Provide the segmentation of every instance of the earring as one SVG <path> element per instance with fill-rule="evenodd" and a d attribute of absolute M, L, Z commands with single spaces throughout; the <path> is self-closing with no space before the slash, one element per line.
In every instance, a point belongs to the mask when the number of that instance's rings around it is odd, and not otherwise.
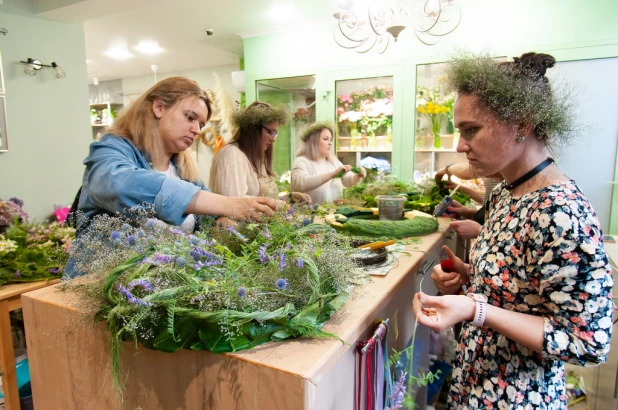
<path fill-rule="evenodd" d="M 521 143 L 522 142 L 524 142 L 525 138 L 525 136 L 521 135 L 522 136 L 518 136 L 517 135 L 516 140 Z"/>

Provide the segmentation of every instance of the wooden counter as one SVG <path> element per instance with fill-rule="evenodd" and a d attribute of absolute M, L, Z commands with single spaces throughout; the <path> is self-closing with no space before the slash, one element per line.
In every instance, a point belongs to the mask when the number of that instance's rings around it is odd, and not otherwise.
<path fill-rule="evenodd" d="M 399 337 L 396 342 L 389 339 L 390 347 L 402 349 L 411 337 L 414 322 L 410 302 L 423 276 L 417 274 L 422 263 L 427 257 L 423 251 L 436 254 L 446 235 L 449 220 L 441 218 L 439 231 L 422 238 L 422 244 L 407 246 L 396 267 L 384 277 L 373 277 L 373 283 L 358 288 L 347 303 L 323 328 L 347 341 L 303 339 L 268 344 L 234 354 L 217 354 L 184 350 L 173 354 L 149 350 L 131 343 L 124 343 L 123 368 L 127 377 L 124 403 L 120 403 L 112 385 L 108 345 L 109 336 L 104 324 L 92 325 L 90 319 L 79 313 L 74 294 L 57 291 L 57 286 L 39 290 L 23 295 L 23 309 L 35 408 L 39 410 L 128 409 L 240 409 L 245 410 L 354 409 L 354 395 L 355 343 L 371 336 L 375 319 L 388 317 L 397 322 Z M 434 295 L 435 289 L 428 275 L 422 285 L 424 292 Z M 428 342 L 422 347 L 423 367 L 427 366 Z M 417 340 L 428 339 L 428 330 L 419 328 Z M 419 404 L 424 405 L 422 390 Z"/>

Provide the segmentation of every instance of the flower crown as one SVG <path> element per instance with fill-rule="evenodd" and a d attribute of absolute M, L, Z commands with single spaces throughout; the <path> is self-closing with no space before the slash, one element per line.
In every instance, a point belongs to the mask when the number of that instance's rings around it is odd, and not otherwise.
<path fill-rule="evenodd" d="M 334 127 L 331 123 L 327 122 L 317 122 L 308 127 L 303 133 L 300 138 L 302 142 L 307 142 L 310 137 L 315 133 L 320 133 L 324 129 L 329 129 L 334 135 Z"/>
<path fill-rule="evenodd" d="M 256 101 L 244 110 L 233 113 L 231 119 L 234 125 L 240 129 L 244 129 L 253 127 L 257 127 L 274 122 L 281 124 L 288 122 L 290 116 L 289 111 L 286 105 L 282 104 L 271 105 L 263 102 Z"/>

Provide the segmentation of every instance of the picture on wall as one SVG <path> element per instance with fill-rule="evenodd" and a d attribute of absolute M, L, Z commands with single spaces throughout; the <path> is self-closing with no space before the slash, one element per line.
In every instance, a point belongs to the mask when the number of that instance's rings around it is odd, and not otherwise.
<path fill-rule="evenodd" d="M 7 127 L 6 104 L 5 106 L 6 99 L 4 95 L 0 95 L 0 152 L 8 151 L 7 131 Z"/>

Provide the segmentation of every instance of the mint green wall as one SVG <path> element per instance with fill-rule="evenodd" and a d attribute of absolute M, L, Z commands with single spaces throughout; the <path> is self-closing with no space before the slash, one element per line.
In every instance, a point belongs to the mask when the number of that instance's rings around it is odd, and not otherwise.
<path fill-rule="evenodd" d="M 80 185 L 83 172 L 82 160 L 87 154 L 91 137 L 88 103 L 88 87 L 83 24 L 63 24 L 38 18 L 22 5 L 32 3 L 5 0 L 5 5 L 0 7 L 0 26 L 10 30 L 6 36 L 0 35 L 0 48 L 6 93 L 9 152 L 0 153 L 0 200 L 16 196 L 24 200 L 26 213 L 40 221 L 52 213 L 54 204 L 71 203 Z M 56 80 L 51 69 L 43 69 L 34 77 L 26 76 L 23 71 L 24 65 L 18 62 L 29 57 L 39 59 L 46 65 L 54 61 L 66 71 L 66 78 Z"/>
<path fill-rule="evenodd" d="M 245 73 L 247 85 L 247 102 L 255 100 L 255 80 L 316 74 L 317 120 L 333 120 L 335 103 L 335 81 L 341 79 L 393 75 L 395 105 L 393 137 L 393 174 L 404 179 L 412 178 L 413 171 L 416 71 L 417 64 L 447 61 L 455 49 L 489 52 L 497 56 L 515 56 L 527 51 L 541 51 L 550 53 L 560 61 L 612 57 L 618 56 L 618 0 L 475 0 L 458 3 L 462 6 L 462 22 L 456 31 L 432 47 L 421 44 L 409 29 L 403 31 L 397 43 L 392 43 L 384 54 L 380 55 L 373 51 L 363 54 L 340 48 L 332 38 L 336 20 L 314 25 L 310 29 L 300 28 L 293 32 L 286 32 L 245 39 Z M 616 193 L 612 215 L 611 232 L 618 232 L 618 193 Z"/>

